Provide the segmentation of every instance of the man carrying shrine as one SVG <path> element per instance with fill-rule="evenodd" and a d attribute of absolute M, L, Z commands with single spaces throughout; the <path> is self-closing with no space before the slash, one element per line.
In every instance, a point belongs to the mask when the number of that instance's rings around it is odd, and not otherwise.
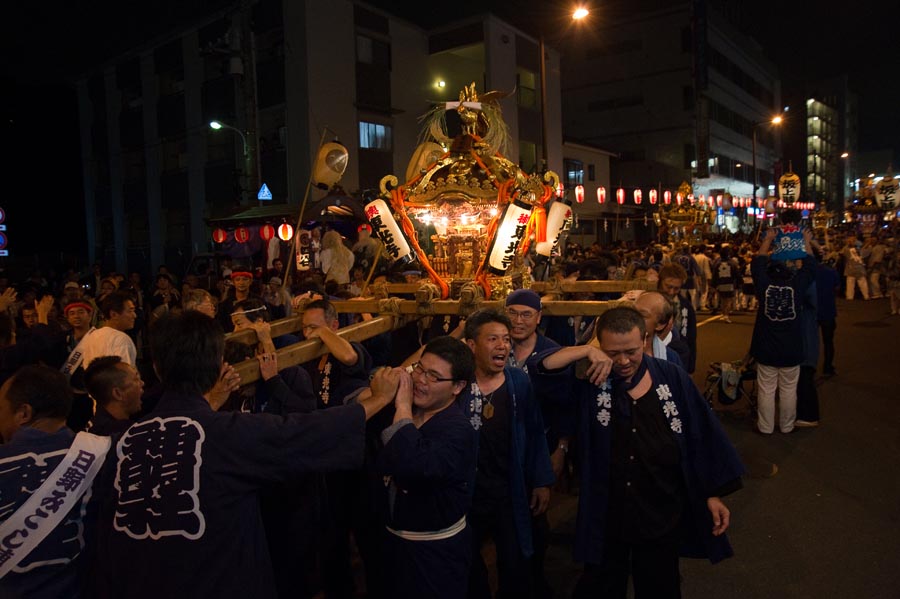
<path fill-rule="evenodd" d="M 30 365 L 21 368 L 0 387 L 0 494 L 0 597 L 51 599 L 82 596 L 89 575 L 95 528 L 97 488 L 102 486 L 98 476 L 110 448 L 110 439 L 86 433 L 75 434 L 65 424 L 73 400 L 66 377 L 60 372 L 45 366 Z"/>
<path fill-rule="evenodd" d="M 376 394 L 356 404 L 319 411 L 284 415 L 215 412 L 204 397 L 220 377 L 225 340 L 221 327 L 211 318 L 194 310 L 162 317 L 152 329 L 151 348 L 154 367 L 165 390 L 154 411 L 133 425 L 116 444 L 113 496 L 102 516 L 105 535 L 99 541 L 95 596 L 141 598 L 178 597 L 275 597 L 275 588 L 259 508 L 259 491 L 267 486 L 292 480 L 306 473 L 358 467 L 362 460 L 366 420 L 394 399 Z"/>
<path fill-rule="evenodd" d="M 575 558 L 586 565 L 573 597 L 605 597 L 626 599 L 629 575 L 633 580 L 636 599 L 680 598 L 679 556 L 706 557 L 715 563 L 733 554 L 724 533 L 729 526 L 730 512 L 719 498 L 740 488 L 743 469 L 736 452 L 717 419 L 684 369 L 645 354 L 646 327 L 642 314 L 632 307 L 617 307 L 598 317 L 597 330 L 599 346 L 612 362 L 611 377 L 598 385 L 582 386 L 579 410 L 582 473 L 575 541 Z M 569 361 L 562 352 L 544 358 L 543 366 L 557 369 Z M 605 369 L 599 362 L 594 372 Z"/>

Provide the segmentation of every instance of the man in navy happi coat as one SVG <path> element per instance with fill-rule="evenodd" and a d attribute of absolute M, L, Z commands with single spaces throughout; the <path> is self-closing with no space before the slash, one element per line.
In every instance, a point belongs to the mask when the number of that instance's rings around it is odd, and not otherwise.
<path fill-rule="evenodd" d="M 460 341 L 444 335 L 428 343 L 420 360 L 413 365 L 411 375 L 400 369 L 378 371 L 372 382 L 372 393 L 396 388 L 394 422 L 382 432 L 385 445 L 378 456 L 377 468 L 385 480 L 383 509 L 385 525 L 384 546 L 390 574 L 390 597 L 416 599 L 421 597 L 459 599 L 465 596 L 471 559 L 471 531 L 465 518 L 471 506 L 476 464 L 477 436 L 455 399 L 475 376 L 471 351 Z"/>
<path fill-rule="evenodd" d="M 205 314 L 192 311 L 161 318 L 152 329 L 151 346 L 155 368 L 165 390 L 154 412 L 133 425 L 118 442 L 113 462 L 115 473 L 113 499 L 103 518 L 105 534 L 99 545 L 99 575 L 94 596 L 137 599 L 166 597 L 271 598 L 276 593 L 259 506 L 259 492 L 263 487 L 298 478 L 305 473 L 355 467 L 362 463 L 365 421 L 392 400 L 375 395 L 357 404 L 304 414 L 275 415 L 214 412 L 203 396 L 217 381 L 222 365 L 224 338 L 221 327 Z"/>
<path fill-rule="evenodd" d="M 680 598 L 679 556 L 708 558 L 715 563 L 733 554 L 724 534 L 731 516 L 720 497 L 740 488 L 743 469 L 735 450 L 689 376 L 680 367 L 644 354 L 646 330 L 642 315 L 632 307 L 610 309 L 597 320 L 600 349 L 612 360 L 612 377 L 599 387 L 582 382 L 579 429 L 582 451 L 582 474 L 576 530 L 575 557 L 586 564 L 574 596 L 625 598 L 630 574 L 633 578 L 636 599 Z"/>

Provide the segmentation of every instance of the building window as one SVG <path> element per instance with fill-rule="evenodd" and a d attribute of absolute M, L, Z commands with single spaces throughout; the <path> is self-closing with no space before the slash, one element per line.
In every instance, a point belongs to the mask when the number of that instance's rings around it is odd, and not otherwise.
<path fill-rule="evenodd" d="M 538 108 L 539 104 L 537 88 L 538 77 L 534 72 L 521 68 L 517 68 L 517 102 L 519 106 L 527 108 Z"/>
<path fill-rule="evenodd" d="M 571 159 L 564 159 L 564 186 L 569 189 L 570 189 L 579 184 L 583 184 L 584 180 L 584 166 L 582 161 Z"/>
<path fill-rule="evenodd" d="M 357 62 L 359 63 L 379 66 L 390 70 L 391 66 L 391 48 L 389 43 L 359 34 L 357 36 Z"/>
<path fill-rule="evenodd" d="M 589 164 L 588 167 L 588 180 L 591 181 L 595 181 L 596 177 L 595 169 L 595 165 L 593 164 Z"/>
<path fill-rule="evenodd" d="M 392 148 L 392 126 L 381 124 L 361 121 L 359 123 L 360 148 L 369 149 L 374 149 L 390 151 Z"/>
<path fill-rule="evenodd" d="M 536 171 L 537 159 L 537 147 L 535 143 L 527 141 L 519 141 L 519 165 L 522 170 L 527 173 L 532 173 Z"/>
<path fill-rule="evenodd" d="M 696 161 L 696 150 L 694 144 L 684 144 L 683 149 L 683 158 L 684 156 L 683 167 L 685 169 L 689 169 L 694 168 L 692 163 Z"/>

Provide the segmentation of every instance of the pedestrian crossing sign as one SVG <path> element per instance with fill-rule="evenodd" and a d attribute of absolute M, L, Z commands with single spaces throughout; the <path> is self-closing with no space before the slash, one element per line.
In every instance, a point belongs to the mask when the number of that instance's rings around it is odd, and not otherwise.
<path fill-rule="evenodd" d="M 272 194 L 267 185 L 263 183 L 258 193 L 258 200 L 263 201 L 271 201 L 273 198 Z"/>

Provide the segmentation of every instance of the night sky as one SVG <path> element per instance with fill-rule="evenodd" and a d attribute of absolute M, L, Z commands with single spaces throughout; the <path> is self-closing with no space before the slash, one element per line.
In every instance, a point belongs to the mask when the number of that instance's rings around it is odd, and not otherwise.
<path fill-rule="evenodd" d="M 84 224 L 77 106 L 72 85 L 73 75 L 105 56 L 113 56 L 160 25 L 163 31 L 191 21 L 193 13 L 229 4 L 221 0 L 162 1 L 147 3 L 105 0 L 84 3 L 54 1 L 48 2 L 17 2 L 8 7 L 4 27 L 6 85 L 3 100 L 6 148 L 14 154 L 7 171 L 5 196 L 0 205 L 6 212 L 11 252 L 20 257 L 41 253 L 58 256 L 62 249 L 84 254 Z M 847 73 L 860 101 L 860 151 L 892 149 L 896 160 L 900 155 L 900 11 L 896 1 L 875 0 L 838 4 L 808 0 L 789 1 L 759 0 L 740 8 L 739 27 L 752 32 L 781 71 L 783 95 L 788 96 L 809 81 Z M 385 7 L 425 26 L 468 14 L 492 11 L 527 31 L 534 31 L 535 18 L 547 22 L 571 10 L 570 3 L 550 0 L 422 2 L 418 3 L 376 0 L 370 4 Z M 614 0 L 591 3 L 592 19 L 620 14 L 636 4 L 660 0 Z"/>

